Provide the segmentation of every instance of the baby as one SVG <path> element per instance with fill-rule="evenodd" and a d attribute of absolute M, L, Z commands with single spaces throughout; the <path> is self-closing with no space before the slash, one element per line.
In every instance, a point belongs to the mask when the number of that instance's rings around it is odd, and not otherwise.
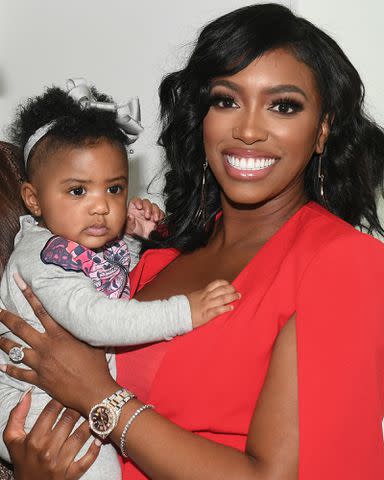
<path fill-rule="evenodd" d="M 32 288 L 52 316 L 76 337 L 94 346 L 113 347 L 140 344 L 170 339 L 201 325 L 212 318 L 233 308 L 231 304 L 239 296 L 227 281 L 217 281 L 210 284 L 203 290 L 152 302 L 140 302 L 130 299 L 129 271 L 138 258 L 139 242 L 124 234 L 148 235 L 160 217 L 158 209 L 137 199 L 127 207 L 128 169 L 126 146 L 134 142 L 141 130 L 138 100 L 119 107 L 110 98 L 100 94 L 83 80 L 69 80 L 68 93 L 58 88 L 49 88 L 43 95 L 30 100 L 20 111 L 13 127 L 13 138 L 24 150 L 27 181 L 21 186 L 22 197 L 32 216 L 20 217 L 20 230 L 15 239 L 15 247 L 2 278 L 0 295 L 6 309 L 18 314 L 38 329 L 43 330 L 41 325 L 15 283 L 13 274 L 18 273 Z M 106 443 L 102 448 L 97 460 L 83 479 L 120 478 L 120 469 L 114 448 Z M 21 394 L 29 386 L 0 373 L 1 430 L 5 425 L 7 414 L 16 404 Z M 32 403 L 26 426 L 28 432 L 50 397 L 37 388 L 32 395 Z M 0 334 L 22 343 L 0 323 Z M 0 455 L 9 462 L 8 452 L 1 440 Z M 114 355 L 108 357 L 111 371 L 115 375 Z M 15 349 L 21 358 L 9 357 L 14 361 L 22 361 L 22 351 Z"/>

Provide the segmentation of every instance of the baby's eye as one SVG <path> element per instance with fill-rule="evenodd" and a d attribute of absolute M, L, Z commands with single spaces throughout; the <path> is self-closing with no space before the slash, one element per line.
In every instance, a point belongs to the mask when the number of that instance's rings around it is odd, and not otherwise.
<path fill-rule="evenodd" d="M 216 106 L 220 108 L 226 108 L 224 109 L 231 108 L 238 108 L 238 106 L 233 97 L 225 95 L 212 95 L 210 99 L 210 105 L 212 106 Z"/>
<path fill-rule="evenodd" d="M 107 189 L 108 193 L 115 194 L 122 193 L 120 192 L 124 189 L 119 185 L 113 185 Z"/>
<path fill-rule="evenodd" d="M 84 187 L 77 187 L 70 190 L 69 193 L 74 196 L 81 196 L 85 194 L 86 192 Z"/>

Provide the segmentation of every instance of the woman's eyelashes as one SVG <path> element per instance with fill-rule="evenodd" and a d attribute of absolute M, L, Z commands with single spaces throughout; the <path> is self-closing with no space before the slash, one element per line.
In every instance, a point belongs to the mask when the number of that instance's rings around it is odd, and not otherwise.
<path fill-rule="evenodd" d="M 271 101 L 267 104 L 267 108 L 272 111 L 284 115 L 292 115 L 296 113 L 300 112 L 304 109 L 304 105 L 300 100 L 290 97 L 281 97 Z M 239 104 L 234 97 L 229 94 L 217 93 L 212 93 L 209 100 L 209 105 L 216 107 L 220 109 L 225 109 L 240 108 Z"/>
<path fill-rule="evenodd" d="M 227 94 L 218 94 L 220 93 L 214 94 L 214 93 L 210 95 L 209 101 L 209 105 L 211 106 L 215 106 L 221 108 L 239 108 L 239 106 L 231 95 Z"/>
<path fill-rule="evenodd" d="M 304 107 L 303 103 L 296 99 L 289 97 L 282 97 L 271 102 L 269 108 L 270 110 L 278 113 L 284 115 L 291 115 L 302 111 Z"/>

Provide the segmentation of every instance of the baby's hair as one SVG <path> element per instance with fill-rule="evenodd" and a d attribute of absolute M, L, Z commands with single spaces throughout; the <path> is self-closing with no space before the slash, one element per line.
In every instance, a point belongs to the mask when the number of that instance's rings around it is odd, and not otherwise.
<path fill-rule="evenodd" d="M 24 104 L 19 106 L 16 117 L 9 130 L 11 141 L 23 150 L 29 138 L 41 127 L 55 120 L 55 125 L 49 131 L 33 148 L 30 154 L 26 170 L 27 176 L 30 180 L 37 168 L 43 162 L 58 149 L 68 147 L 79 147 L 96 144 L 100 139 L 105 139 L 114 144 L 118 145 L 126 156 L 125 146 L 127 142 L 127 136 L 120 130 L 116 120 L 116 112 L 90 108 L 84 109 L 63 90 L 57 87 L 47 88 L 42 95 L 31 98 Z M 97 101 L 104 102 L 112 102 L 111 98 L 98 92 L 95 88 L 91 88 L 92 94 Z"/>

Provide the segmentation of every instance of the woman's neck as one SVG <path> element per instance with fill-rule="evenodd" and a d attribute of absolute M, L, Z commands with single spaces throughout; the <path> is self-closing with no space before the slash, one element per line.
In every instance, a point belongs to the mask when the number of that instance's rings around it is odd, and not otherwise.
<path fill-rule="evenodd" d="M 212 246 L 214 245 L 219 248 L 225 248 L 233 246 L 240 246 L 252 248 L 261 246 L 269 240 L 281 227 L 291 217 L 304 205 L 308 202 L 307 196 L 303 192 L 299 194 L 276 198 L 257 205 L 235 205 L 222 193 L 222 216 L 215 229 L 210 242 Z"/>

